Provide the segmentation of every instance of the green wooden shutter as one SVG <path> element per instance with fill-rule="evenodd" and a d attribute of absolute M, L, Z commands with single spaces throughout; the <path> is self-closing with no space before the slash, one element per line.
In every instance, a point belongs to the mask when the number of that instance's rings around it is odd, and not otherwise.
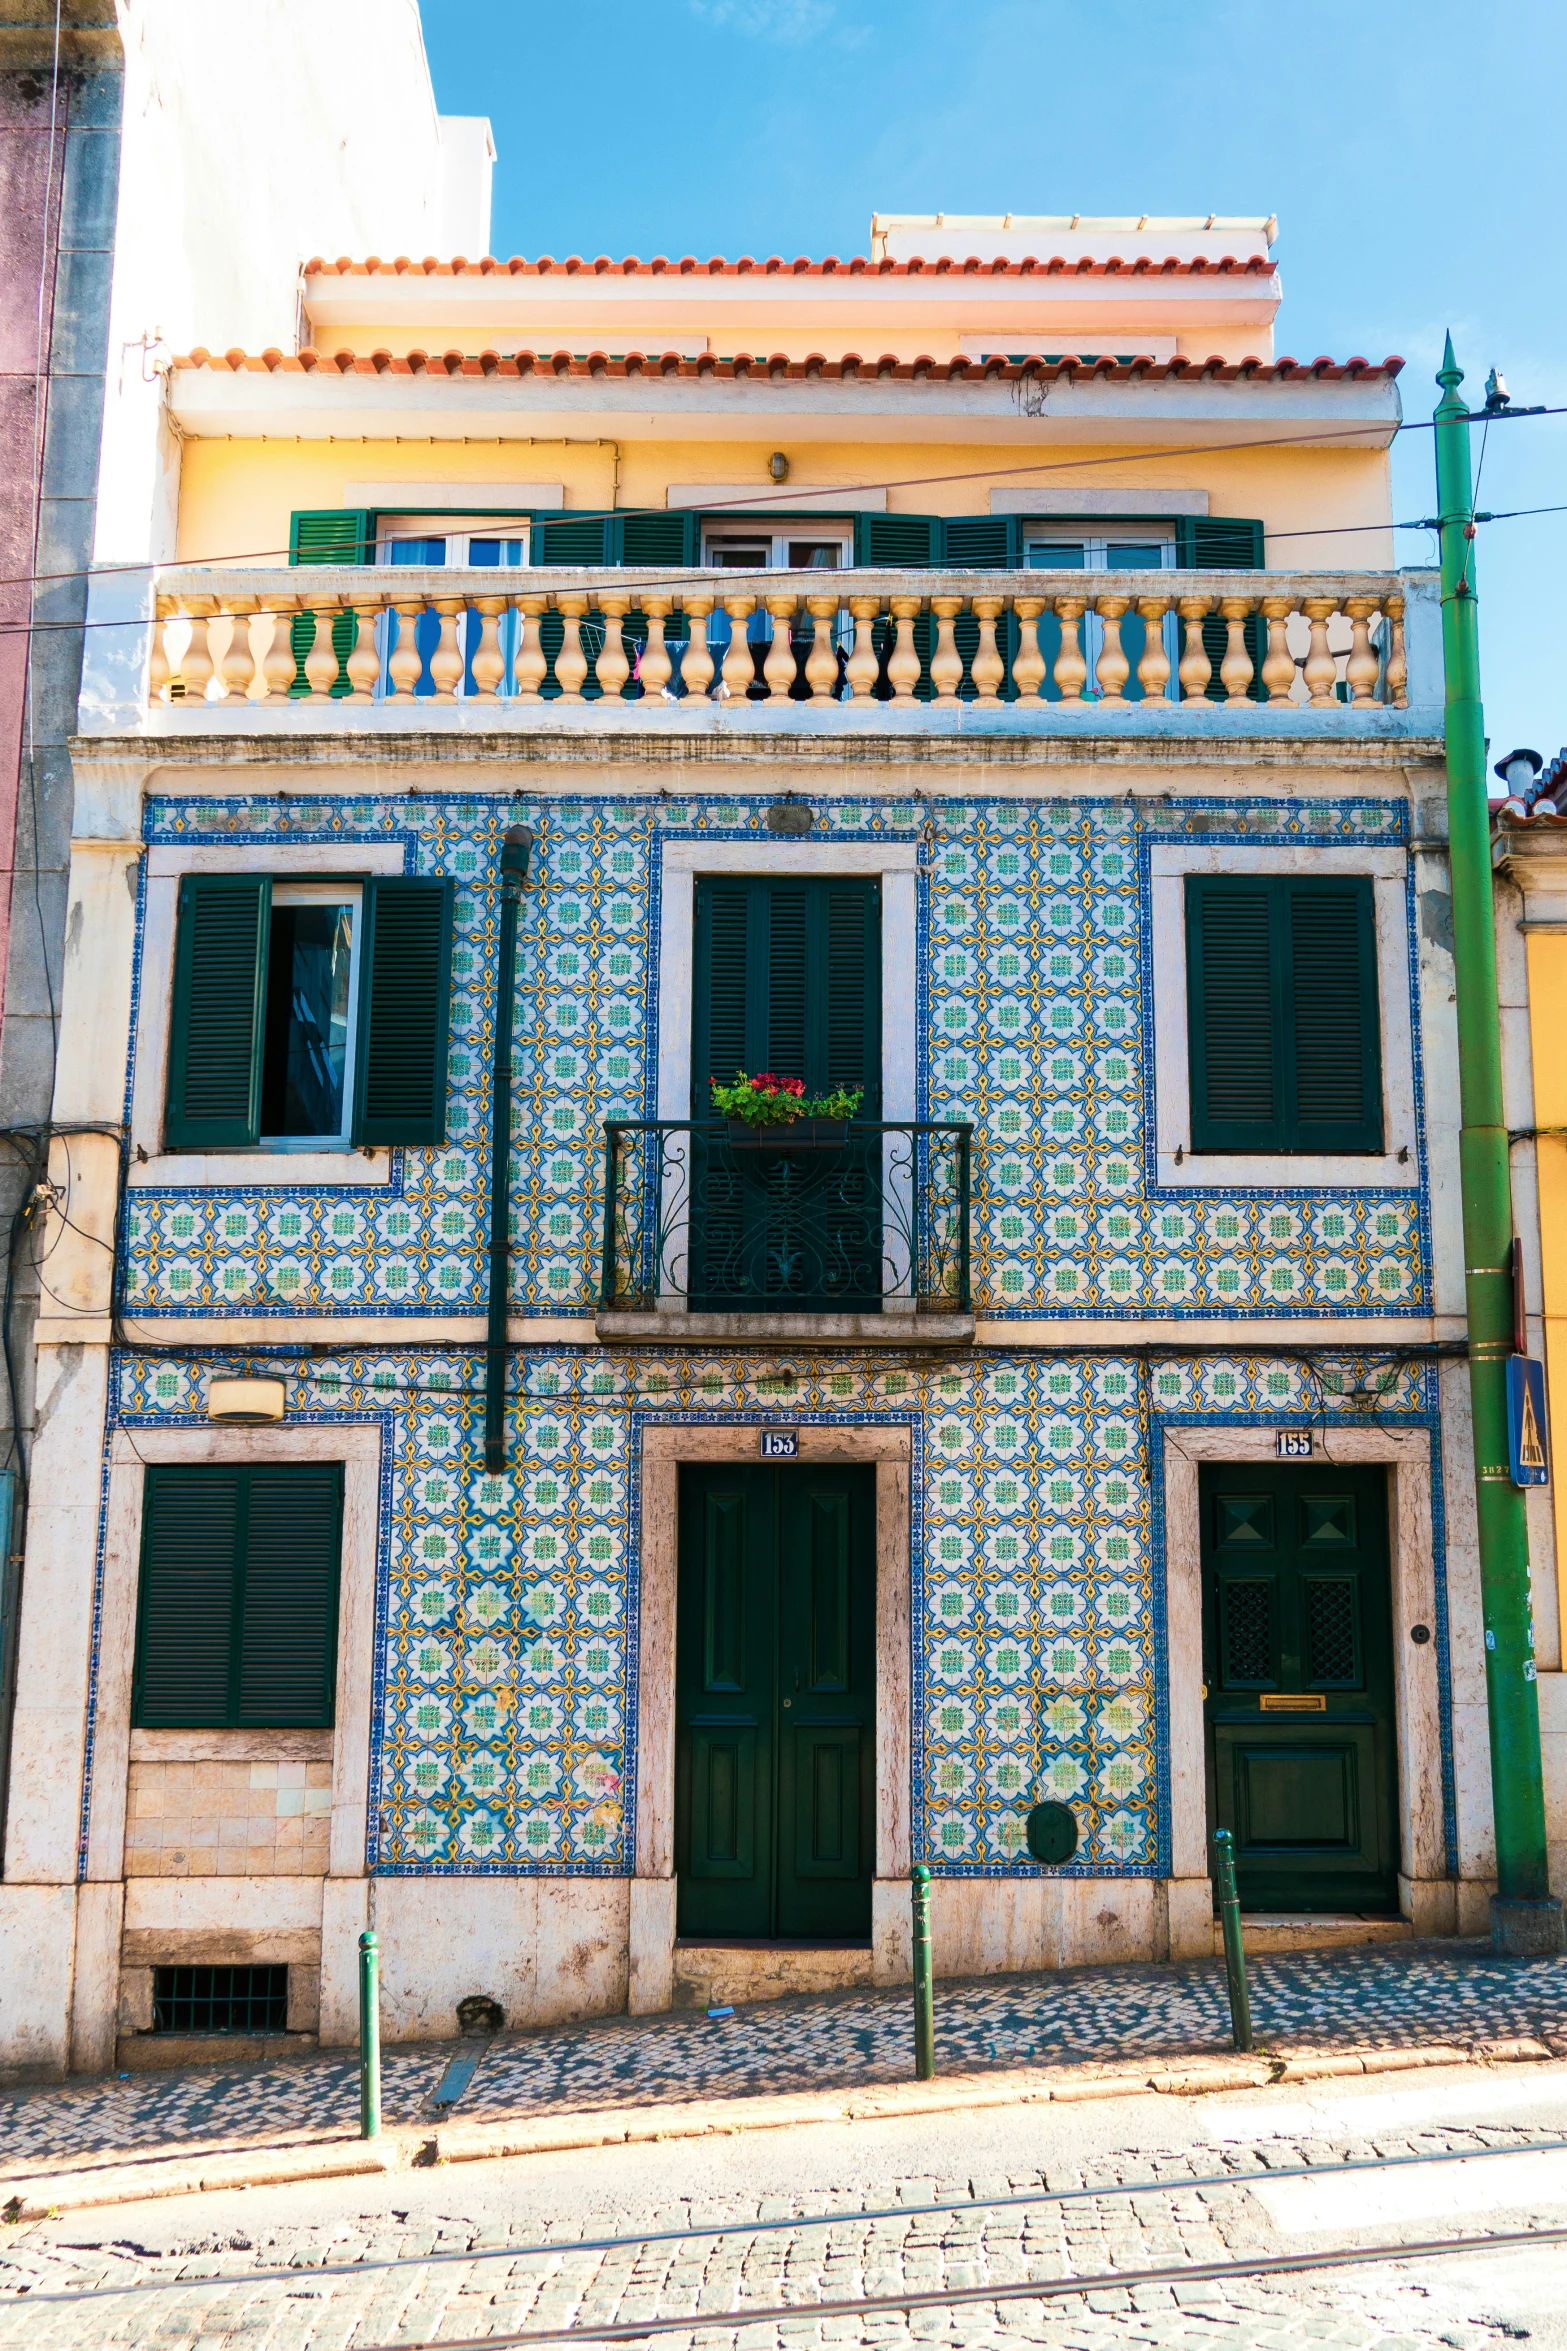
<path fill-rule="evenodd" d="M 943 520 L 938 517 L 901 514 L 860 514 L 855 517 L 855 564 L 862 567 L 889 568 L 932 568 L 941 561 Z"/>
<path fill-rule="evenodd" d="M 228 1725 L 235 1610 L 240 1587 L 247 1472 L 238 1466 L 150 1467 L 145 1471 L 143 1531 L 132 1719 L 138 1727 L 207 1728 Z"/>
<path fill-rule="evenodd" d="M 698 881 L 694 945 L 695 979 L 692 1068 L 693 1117 L 710 1117 L 710 1078 L 731 1082 L 736 1067 L 802 1078 L 810 1095 L 841 1085 L 865 1089 L 861 1118 L 880 1118 L 880 950 L 879 891 L 874 881 L 769 879 Z"/>
<path fill-rule="evenodd" d="M 700 563 L 700 517 L 691 510 L 633 513 L 612 518 L 610 560 L 630 566 L 692 566 Z"/>
<path fill-rule="evenodd" d="M 1273 948 L 1273 889 L 1267 878 L 1189 877 L 1186 885 L 1188 1017 L 1190 1049 L 1191 1147 L 1194 1151 L 1270 1152 L 1284 1149 L 1279 1041 L 1279 970 Z"/>
<path fill-rule="evenodd" d="M 1177 566 L 1182 569 L 1213 570 L 1259 570 L 1265 567 L 1265 533 L 1262 521 L 1248 518 L 1178 517 L 1176 521 Z M 1218 674 L 1228 646 L 1227 625 L 1221 615 L 1211 613 L 1202 623 L 1202 638 L 1212 671 L 1204 698 L 1221 702 L 1228 699 Z M 1266 628 L 1259 616 L 1246 620 L 1244 637 L 1254 670 L 1248 698 L 1266 702 L 1267 690 L 1261 680 L 1261 663 L 1266 651 Z"/>
<path fill-rule="evenodd" d="M 251 1147 L 259 1140 L 265 984 L 270 911 L 270 882 L 263 877 L 203 874 L 183 876 L 179 891 L 164 1142 L 170 1150 L 212 1150 Z"/>
<path fill-rule="evenodd" d="M 1359 1154 L 1381 1152 L 1383 1137 L 1373 886 L 1367 878 L 1193 876 L 1186 885 L 1191 1147 L 1199 1152 Z"/>
<path fill-rule="evenodd" d="M 252 1468 L 251 1472 L 233 1719 L 240 1724 L 273 1727 L 330 1727 L 334 1717 L 337 1620 L 343 1478 L 341 1463 L 305 1463 Z"/>
<path fill-rule="evenodd" d="M 293 565 L 361 565 L 374 562 L 373 518 L 369 510 L 339 508 L 335 509 L 294 511 L 290 524 L 289 559 Z"/>
<path fill-rule="evenodd" d="M 609 551 L 612 524 L 618 518 L 596 513 L 567 513 L 535 513 L 530 534 L 530 562 L 535 565 L 598 566 L 614 560 Z"/>
<path fill-rule="evenodd" d="M 370 1145 L 439 1145 L 446 1140 L 446 1081 L 450 1015 L 450 976 L 455 884 L 448 878 L 374 877 L 364 883 L 354 1103 L 353 1141 Z"/>
<path fill-rule="evenodd" d="M 333 1722 L 343 1477 L 340 1463 L 299 1463 L 248 1467 L 224 1464 L 150 1466 L 145 1473 L 143 1537 L 133 1702 L 137 1727 L 330 1727 Z"/>
<path fill-rule="evenodd" d="M 1383 1147 L 1380 1049 L 1373 886 L 1369 879 L 1300 878 L 1278 885 L 1287 912 L 1289 1037 L 1295 1149 L 1332 1153 L 1380 1152 Z"/>
<path fill-rule="evenodd" d="M 941 545 L 940 562 L 948 568 L 996 569 L 1021 568 L 1021 517 L 1002 516 L 967 516 L 946 518 L 940 522 Z"/>

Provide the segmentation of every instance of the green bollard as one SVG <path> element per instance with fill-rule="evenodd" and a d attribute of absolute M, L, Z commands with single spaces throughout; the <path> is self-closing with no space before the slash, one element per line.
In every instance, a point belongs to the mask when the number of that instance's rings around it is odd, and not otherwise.
<path fill-rule="evenodd" d="M 361 2137 L 367 2140 L 379 2137 L 381 2126 L 378 1936 L 372 1928 L 359 1937 L 360 2081 Z"/>
<path fill-rule="evenodd" d="M 1218 1829 L 1213 1836 L 1218 1882 L 1220 1919 L 1222 1927 L 1234 2048 L 1239 2052 L 1249 2052 L 1254 2048 L 1241 1920 L 1235 1873 L 1233 1839 L 1230 1830 Z"/>
<path fill-rule="evenodd" d="M 915 2069 L 916 2080 L 933 2080 L 935 2073 L 933 1991 L 930 1929 L 930 1871 L 925 1865 L 916 1865 L 911 1876 L 912 1907 Z"/>

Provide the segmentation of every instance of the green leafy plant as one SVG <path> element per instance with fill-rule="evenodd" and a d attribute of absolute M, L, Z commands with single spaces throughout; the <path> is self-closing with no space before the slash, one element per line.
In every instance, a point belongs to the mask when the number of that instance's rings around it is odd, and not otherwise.
<path fill-rule="evenodd" d="M 757 1128 L 790 1124 L 803 1117 L 841 1121 L 855 1118 L 863 1100 L 863 1089 L 840 1087 L 823 1096 L 806 1098 L 803 1081 L 762 1072 L 753 1077 L 738 1069 L 733 1085 L 711 1080 L 712 1105 L 719 1114 Z"/>

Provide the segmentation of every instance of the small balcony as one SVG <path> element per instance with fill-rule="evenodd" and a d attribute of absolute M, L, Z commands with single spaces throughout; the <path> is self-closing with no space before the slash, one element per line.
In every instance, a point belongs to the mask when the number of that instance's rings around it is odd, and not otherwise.
<path fill-rule="evenodd" d="M 824 1343 L 961 1344 L 974 1336 L 970 1283 L 970 1124 L 932 1122 L 813 1122 L 753 1132 L 733 1122 L 607 1122 L 604 1216 L 598 1334 L 608 1340 L 773 1344 Z"/>
<path fill-rule="evenodd" d="M 1440 619 L 1431 573 L 823 571 L 450 570 L 375 567 L 225 570 L 189 566 L 94 580 L 82 714 L 83 733 L 286 738 L 308 757 L 311 737 L 400 732 L 493 736 L 524 732 L 908 734 L 1423 736 L 1440 733 Z"/>

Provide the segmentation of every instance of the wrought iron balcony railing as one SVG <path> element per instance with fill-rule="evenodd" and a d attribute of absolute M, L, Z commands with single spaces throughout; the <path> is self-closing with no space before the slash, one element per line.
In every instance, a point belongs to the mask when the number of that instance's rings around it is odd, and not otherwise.
<path fill-rule="evenodd" d="M 699 1314 L 858 1314 L 905 1311 L 965 1316 L 970 1310 L 970 1124 L 924 1122 L 802 1122 L 796 1127 L 751 1131 L 730 1122 L 606 1122 L 606 1173 L 600 1312 L 681 1310 Z"/>

